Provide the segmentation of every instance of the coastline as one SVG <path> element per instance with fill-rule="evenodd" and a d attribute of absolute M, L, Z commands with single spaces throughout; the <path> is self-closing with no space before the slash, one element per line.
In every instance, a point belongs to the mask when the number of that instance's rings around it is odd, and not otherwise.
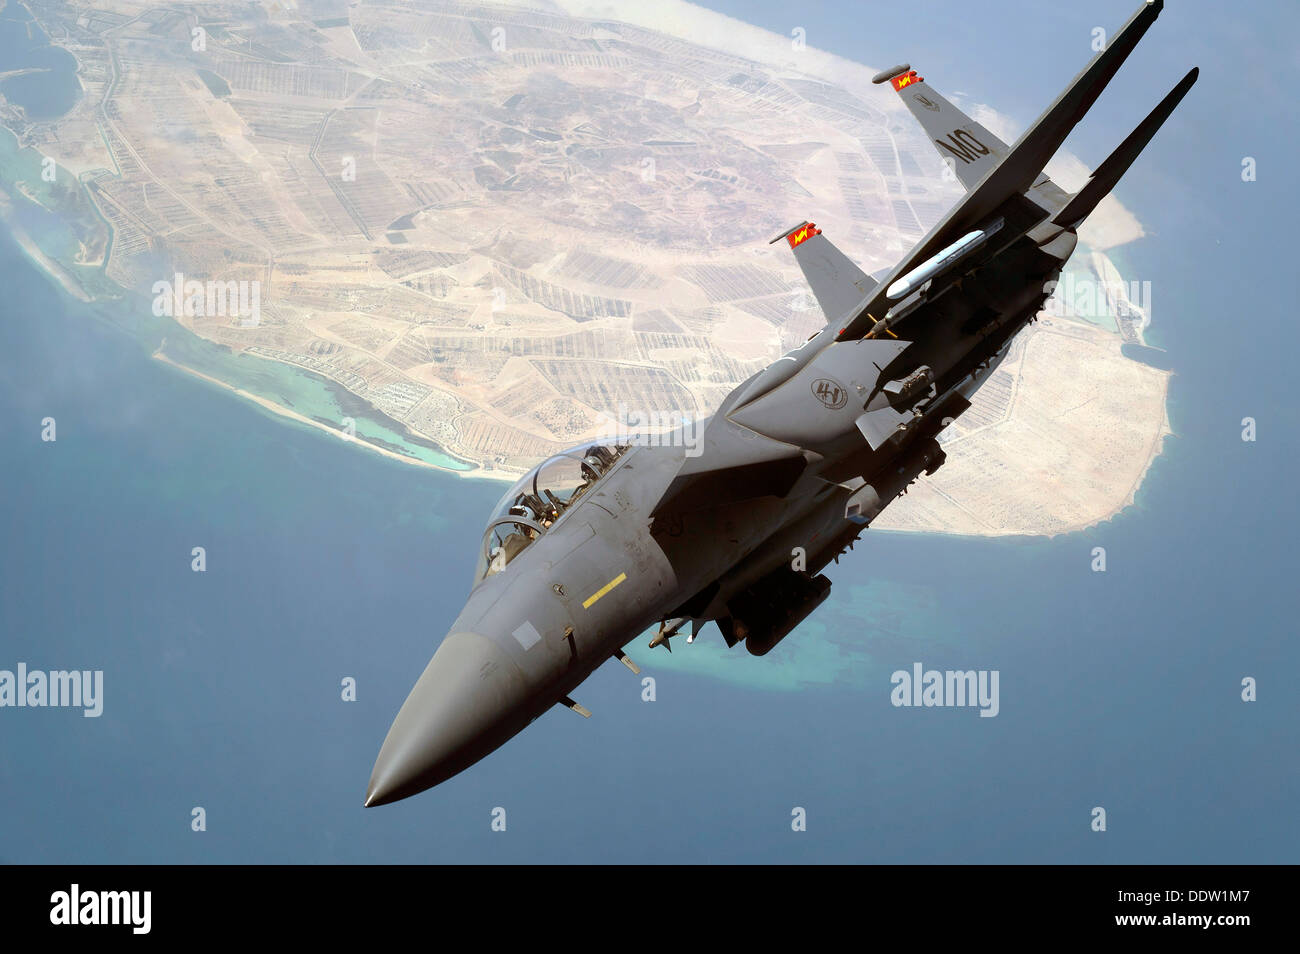
<path fill-rule="evenodd" d="M 395 452 L 366 440 L 362 437 L 348 437 L 340 431 L 255 393 L 236 386 L 177 361 L 165 354 L 161 346 L 151 354 L 152 358 L 202 380 L 242 397 L 275 414 L 312 427 L 350 444 L 359 445 L 393 460 L 462 477 L 473 477 L 503 480 L 514 480 L 513 476 L 505 474 L 496 475 L 479 467 L 468 470 L 455 470 Z"/>
<path fill-rule="evenodd" d="M 335 435 L 350 443 L 360 443 L 390 459 L 457 474 L 509 482 L 517 479 L 518 474 L 486 468 L 447 449 L 438 449 L 444 457 L 465 462 L 469 469 L 460 469 L 433 462 L 403 451 L 412 447 L 411 442 L 401 437 L 401 422 L 394 422 L 397 443 L 382 441 L 374 434 L 349 436 L 330 424 L 291 409 L 296 393 L 289 390 L 277 395 L 283 403 L 163 354 L 162 344 L 151 357 L 252 401 L 275 414 Z M 1052 532 L 1028 533 L 1020 530 L 938 531 L 956 536 L 1025 537 L 1044 536 L 1048 538 L 1081 531 L 1109 521 L 1135 503 L 1138 489 L 1142 486 L 1155 462 L 1164 451 L 1164 439 L 1172 434 L 1169 420 L 1168 387 L 1166 382 L 1162 419 L 1147 449 L 1145 465 L 1123 499 L 1113 510 L 1092 521 Z M 96 301 L 97 294 L 88 293 L 87 288 L 98 291 L 93 284 L 83 285 L 72 271 L 58 259 L 44 252 L 36 241 L 18 224 L 14 202 L 16 197 L 0 187 L 0 217 L 5 221 L 18 244 L 32 261 L 57 281 L 68 294 L 85 303 Z M 1103 283 L 1111 279 L 1124 281 L 1119 269 L 1108 253 L 1119 246 L 1093 249 L 1090 262 L 1092 270 Z M 17 180 L 12 187 L 22 198 L 57 216 L 59 211 L 46 205 L 38 195 L 30 193 L 23 182 Z M 1151 318 L 1149 312 L 1138 307 L 1143 316 L 1136 333 L 1140 343 Z M 253 352 L 255 356 L 286 367 L 294 366 Z M 387 430 L 390 425 L 366 415 L 368 421 Z M 346 391 L 345 386 L 322 375 L 323 380 Z M 916 529 L 884 532 L 936 532 Z M 109 225 L 110 238 L 115 230 Z"/>
<path fill-rule="evenodd" d="M 311 426 L 381 454 L 391 459 L 463 477 L 478 477 L 512 483 L 518 475 L 486 470 L 480 465 L 470 464 L 467 470 L 446 467 L 392 450 L 360 437 L 344 438 L 340 432 L 268 398 L 227 382 L 175 360 L 163 353 L 161 344 L 151 357 L 251 401 L 276 414 Z M 0 219 L 17 245 L 36 268 L 58 284 L 64 293 L 85 304 L 92 304 L 97 300 L 84 289 L 73 274 L 60 262 L 42 250 L 39 244 L 17 221 L 14 196 L 0 184 Z M 44 205 L 18 188 L 25 199 L 45 209 Z"/>
<path fill-rule="evenodd" d="M 11 194 L 0 185 L 0 219 L 8 228 L 11 235 L 19 246 L 45 273 L 58 282 L 65 292 L 84 303 L 89 303 L 93 300 L 71 273 L 60 263 L 46 254 L 29 234 L 16 222 Z"/>
<path fill-rule="evenodd" d="M 174 359 L 163 353 L 161 344 L 151 357 L 248 400 L 277 415 L 307 425 L 351 443 L 359 444 L 392 460 L 459 476 L 493 480 L 509 483 L 517 479 L 516 475 L 475 466 L 465 470 L 446 467 L 389 449 L 359 436 L 348 438 L 338 430 L 262 395 L 227 382 Z M 1149 446 L 1146 461 L 1141 473 L 1122 501 L 1114 510 L 1091 522 L 1048 533 L 1027 533 L 1012 531 L 969 533 L 958 531 L 940 531 L 941 535 L 998 538 L 1002 537 L 1043 538 L 1050 539 L 1070 533 L 1082 532 L 1107 522 L 1135 504 L 1139 488 L 1144 484 L 1151 469 L 1164 450 L 1165 437 L 1174 436 L 1169 419 L 1168 390 L 1166 385 L 1162 420 Z M 0 220 L 4 221 L 17 243 L 32 262 L 57 282 L 66 293 L 85 304 L 94 300 L 59 262 L 43 252 L 33 238 L 14 220 L 12 196 L 0 187 Z M 892 530 L 881 528 L 880 532 L 918 533 L 928 531 Z M 1164 372 L 1167 379 L 1173 372 Z"/>
<path fill-rule="evenodd" d="M 449 467 L 415 457 L 394 452 L 398 458 L 465 476 L 472 474 L 499 480 L 516 480 L 519 475 L 490 470 L 433 442 L 431 438 L 413 430 L 403 422 L 387 415 L 365 399 L 350 391 L 336 379 L 309 368 L 269 356 L 249 349 L 240 355 L 264 361 L 280 369 L 289 368 L 298 370 L 322 381 L 332 392 L 334 403 L 346 414 L 347 408 L 340 396 L 365 408 L 372 422 L 383 423 L 372 416 L 378 413 L 394 427 L 404 429 L 430 443 L 414 445 L 435 451 L 444 457 L 466 464 L 464 468 Z M 367 441 L 372 446 L 385 449 Z M 322 425 L 327 430 L 331 429 L 326 425 Z"/>
<path fill-rule="evenodd" d="M 163 353 L 161 344 L 150 357 L 248 400 L 277 415 L 309 426 L 382 455 L 392 460 L 466 478 L 488 479 L 508 483 L 517 479 L 517 475 L 487 470 L 479 466 L 464 471 L 445 467 L 391 450 L 360 437 L 347 438 L 337 430 L 266 397 L 229 383 L 174 359 Z M 1149 447 L 1143 470 L 1121 504 L 1104 516 L 1093 521 L 1050 533 L 993 532 L 965 533 L 958 531 L 939 532 L 942 536 L 997 538 L 1012 537 L 1052 539 L 1056 537 L 1084 531 L 1107 522 L 1135 504 L 1138 490 L 1142 486 L 1155 462 L 1163 454 L 1165 438 L 1173 435 L 1168 412 L 1168 391 L 1166 387 L 1163 419 Z M 0 217 L 4 220 L 15 240 L 33 262 L 59 283 L 62 289 L 76 299 L 89 304 L 92 300 L 59 263 L 45 254 L 28 234 L 13 221 L 12 206 L 7 193 L 0 189 Z M 882 529 L 878 532 L 914 533 L 927 531 Z M 1165 372 L 1167 378 L 1173 372 Z"/>

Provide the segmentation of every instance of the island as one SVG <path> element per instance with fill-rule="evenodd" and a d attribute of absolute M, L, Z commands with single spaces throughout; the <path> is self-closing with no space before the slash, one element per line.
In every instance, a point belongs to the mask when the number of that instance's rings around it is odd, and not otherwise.
<path fill-rule="evenodd" d="M 869 85 L 872 70 L 746 27 L 696 8 L 691 29 L 561 15 L 552 8 L 427 0 L 317 0 L 278 4 L 105 2 L 92 7 L 52 0 L 24 4 L 51 43 L 73 54 L 82 95 L 62 117 L 31 119 L 19 103 L 0 103 L 0 120 L 17 138 L 0 166 L 1 213 L 26 200 L 61 216 L 74 237 L 52 250 L 25 236 L 12 213 L 5 216 L 29 252 L 74 294 L 95 299 L 116 288 L 188 332 L 246 359 L 292 366 L 323 378 L 415 440 L 442 449 L 462 473 L 511 479 L 552 453 L 640 420 L 672 422 L 709 415 L 732 388 L 826 324 L 785 246 L 767 239 L 809 219 L 869 273 L 883 273 L 942 217 L 961 194 L 928 141 L 889 91 Z M 1130 288 L 1106 251 L 1142 236 L 1136 219 L 1111 198 L 1062 278 L 1093 289 L 1088 309 L 1067 296 L 1016 339 L 1012 352 L 944 440 L 949 462 L 878 519 L 880 528 L 988 535 L 1064 533 L 1099 523 L 1129 505 L 1170 430 L 1165 408 L 1170 373 L 1125 355 L 1124 343 L 1142 344 L 1151 311 Z M 197 367 L 191 370 L 294 417 L 301 414 Z M 399 447 L 355 441 L 418 463 Z M 185 368 L 165 344 L 156 355 Z"/>

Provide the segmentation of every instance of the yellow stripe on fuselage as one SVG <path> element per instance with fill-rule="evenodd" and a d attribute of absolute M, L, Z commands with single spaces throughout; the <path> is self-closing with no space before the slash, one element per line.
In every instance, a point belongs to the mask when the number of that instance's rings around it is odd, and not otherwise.
<path fill-rule="evenodd" d="M 613 579 L 591 596 L 583 602 L 583 608 L 588 609 L 597 601 L 617 586 L 626 580 L 626 573 L 620 573 L 617 577 Z"/>

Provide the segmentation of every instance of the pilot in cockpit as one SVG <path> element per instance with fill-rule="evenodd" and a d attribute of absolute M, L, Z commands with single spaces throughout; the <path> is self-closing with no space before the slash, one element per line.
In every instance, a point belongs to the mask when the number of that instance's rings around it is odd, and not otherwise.
<path fill-rule="evenodd" d="M 537 519 L 537 515 L 533 508 L 531 508 L 521 495 L 517 502 L 509 508 L 508 513 L 511 516 L 516 516 L 535 521 Z"/>
<path fill-rule="evenodd" d="M 608 448 L 596 445 L 564 452 L 551 458 L 528 473 L 503 497 L 485 534 L 484 546 L 487 565 L 479 580 L 500 571 L 530 544 L 549 531 L 558 520 L 606 474 L 625 447 Z"/>
<path fill-rule="evenodd" d="M 491 552 L 491 561 L 494 568 L 498 570 L 506 565 L 526 547 L 538 537 L 536 530 L 522 524 L 515 524 L 513 530 L 505 536 L 500 545 L 493 548 Z M 539 523 L 539 515 L 533 507 L 521 500 L 509 508 L 508 514 Z M 542 522 L 543 527 L 549 525 Z"/>

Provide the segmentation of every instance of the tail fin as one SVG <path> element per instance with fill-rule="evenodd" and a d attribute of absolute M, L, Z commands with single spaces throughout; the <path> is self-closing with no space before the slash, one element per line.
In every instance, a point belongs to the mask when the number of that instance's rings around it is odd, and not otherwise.
<path fill-rule="evenodd" d="M 1083 189 L 1072 198 L 1066 206 L 1053 216 L 1054 223 L 1067 228 L 1075 228 L 1093 211 L 1099 201 L 1109 193 L 1195 83 L 1199 74 L 1198 68 L 1193 68 L 1145 119 L 1137 126 L 1117 149 L 1095 170 Z"/>
<path fill-rule="evenodd" d="M 812 222 L 804 222 L 770 241 L 769 245 L 786 238 L 802 271 L 828 322 L 835 322 L 857 307 L 876 288 L 876 282 L 868 276 L 821 233 Z"/>
<path fill-rule="evenodd" d="M 908 64 L 877 73 L 872 81 L 877 84 L 889 81 L 932 141 L 946 164 L 968 191 L 1006 156 L 1010 148 L 986 128 L 959 109 L 931 87 Z"/>
<path fill-rule="evenodd" d="M 1163 8 L 1163 0 L 1147 0 L 1133 16 L 1038 119 L 931 232 L 898 263 L 856 315 L 839 331 L 838 341 L 863 337 L 885 314 L 890 302 L 886 291 L 897 280 L 965 233 L 981 227 L 1042 178 L 1042 171 L 1066 137 L 1092 105 Z M 1003 230 L 1003 243 L 1016 239 L 1013 231 Z"/>

